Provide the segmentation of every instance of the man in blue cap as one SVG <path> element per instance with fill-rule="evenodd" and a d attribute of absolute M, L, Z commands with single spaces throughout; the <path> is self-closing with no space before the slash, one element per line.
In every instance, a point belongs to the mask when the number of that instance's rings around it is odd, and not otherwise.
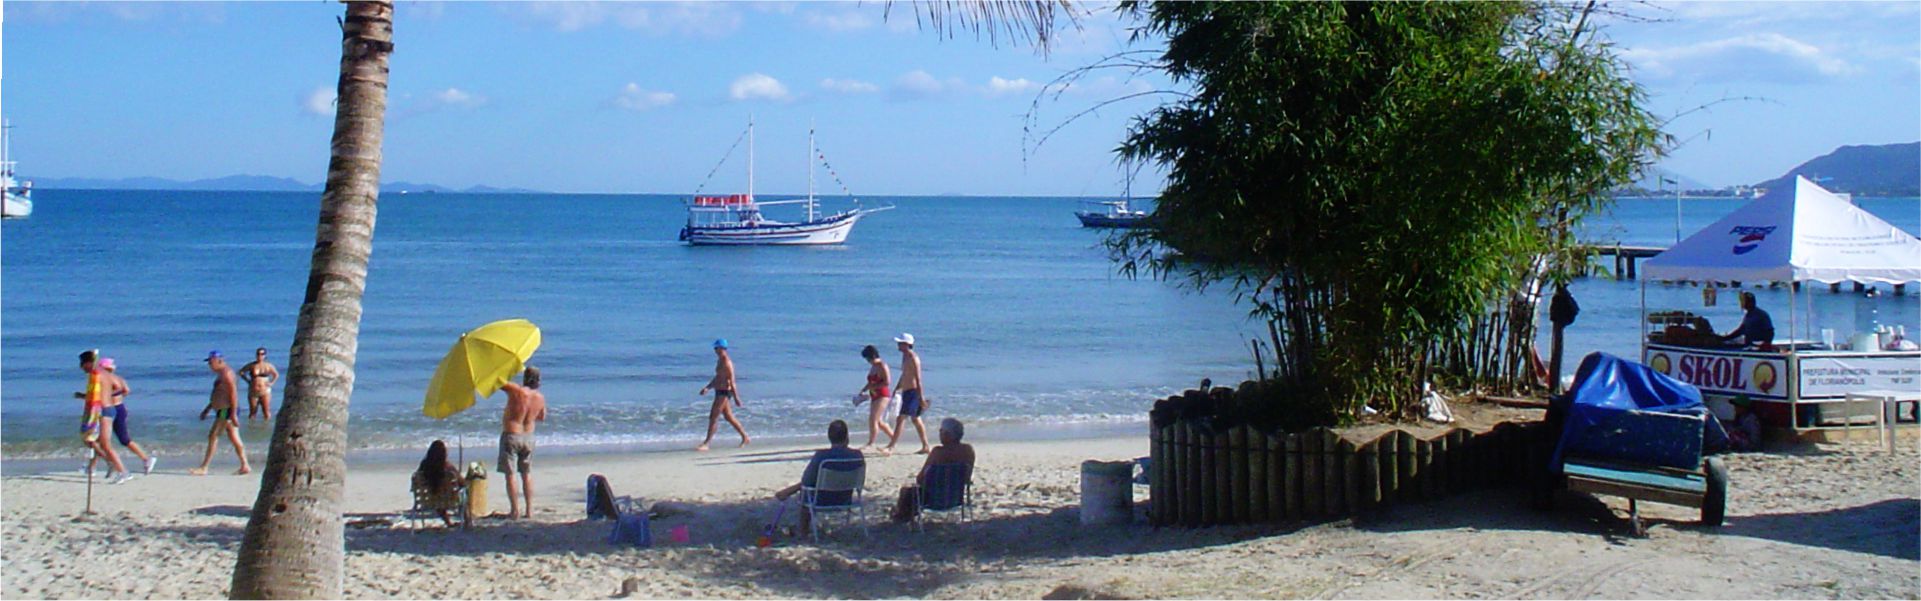
<path fill-rule="evenodd" d="M 200 419 L 205 420 L 211 412 L 215 420 L 208 433 L 207 448 L 201 465 L 189 471 L 194 475 L 206 475 L 215 451 L 218 438 L 224 433 L 234 448 L 241 465 L 235 475 L 245 475 L 251 472 L 244 446 L 238 433 L 239 426 L 235 412 L 238 403 L 237 378 L 219 350 L 210 351 L 205 361 L 210 369 L 216 376 L 208 404 L 200 414 Z"/>
<path fill-rule="evenodd" d="M 723 417 L 739 434 L 741 438 L 740 446 L 746 446 L 751 441 L 733 412 L 733 408 L 741 405 L 735 377 L 735 369 L 728 352 L 729 346 L 725 339 L 717 339 L 712 346 L 717 359 L 715 374 L 706 385 L 696 394 L 705 395 L 710 389 L 714 393 L 712 406 L 710 410 L 708 431 L 705 440 L 694 449 L 699 452 L 708 450 L 712 439 L 716 432 L 719 419 Z"/>

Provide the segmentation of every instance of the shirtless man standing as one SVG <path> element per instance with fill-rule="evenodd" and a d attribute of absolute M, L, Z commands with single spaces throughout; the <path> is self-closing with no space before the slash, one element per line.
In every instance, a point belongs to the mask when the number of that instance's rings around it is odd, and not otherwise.
<path fill-rule="evenodd" d="M 696 451 L 707 451 L 717 430 L 718 420 L 723 417 L 739 434 L 741 438 L 740 446 L 745 447 L 751 441 L 733 412 L 733 408 L 741 405 L 735 378 L 735 370 L 728 353 L 729 345 L 725 339 L 719 339 L 714 342 L 713 349 L 717 357 L 715 374 L 706 385 L 696 394 L 704 395 L 711 389 L 714 393 L 713 403 L 710 409 L 709 425 L 706 437 L 700 445 L 695 448 Z"/>
<path fill-rule="evenodd" d="M 913 350 L 915 339 L 910 333 L 904 333 L 895 339 L 898 348 L 902 354 L 901 374 L 895 388 L 900 399 L 900 411 L 893 426 L 893 436 L 883 453 L 891 453 L 902 432 L 903 422 L 910 418 L 917 431 L 922 447 L 916 454 L 927 454 L 931 451 L 922 416 L 929 404 L 924 398 L 922 390 L 921 364 L 917 354 Z"/>
<path fill-rule="evenodd" d="M 251 473 L 245 450 L 238 433 L 238 422 L 235 412 L 238 400 L 237 383 L 235 373 L 227 364 L 222 353 L 216 350 L 210 352 L 206 360 L 210 370 L 216 375 L 208 405 L 201 412 L 200 419 L 205 420 L 210 412 L 216 417 L 208 435 L 208 445 L 201 465 L 189 471 L 194 475 L 205 475 L 215 452 L 218 438 L 223 432 L 234 447 L 241 466 L 234 474 L 243 475 Z"/>
<path fill-rule="evenodd" d="M 256 349 L 256 359 L 241 368 L 240 375 L 249 381 L 249 420 L 253 419 L 258 411 L 266 420 L 272 422 L 270 405 L 272 394 L 272 388 L 280 376 L 275 366 L 267 361 L 267 349 L 261 347 Z"/>
<path fill-rule="evenodd" d="M 502 419 L 502 433 L 500 438 L 497 471 L 504 474 L 510 505 L 509 518 L 531 517 L 532 493 L 530 456 L 534 449 L 535 426 L 546 418 L 546 405 L 544 394 L 539 392 L 540 370 L 530 365 L 525 368 L 522 384 L 505 383 L 500 387 L 508 394 Z M 515 473 L 520 475 L 517 494 Z"/>
<path fill-rule="evenodd" d="M 120 482 L 131 477 L 110 443 L 113 423 L 105 414 L 105 403 L 111 391 L 111 377 L 98 362 L 98 350 L 89 350 L 79 354 L 79 367 L 88 377 L 84 392 L 75 393 L 76 398 L 83 400 L 83 411 L 81 431 L 83 442 L 91 452 L 85 468 L 86 473 L 91 474 L 98 460 L 105 459 L 109 466 L 108 480 L 114 482 L 114 473 L 120 473 Z"/>

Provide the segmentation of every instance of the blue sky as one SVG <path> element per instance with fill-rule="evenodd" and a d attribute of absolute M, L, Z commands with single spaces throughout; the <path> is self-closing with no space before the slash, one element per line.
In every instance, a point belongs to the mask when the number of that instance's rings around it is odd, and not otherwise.
<path fill-rule="evenodd" d="M 1042 83 L 1126 46 L 1127 26 L 1100 6 L 1046 58 L 1023 46 L 993 45 L 964 33 L 947 40 L 914 24 L 912 3 L 900 2 L 885 21 L 882 3 L 631 3 L 455 4 L 399 3 L 383 178 L 463 187 L 476 184 L 584 192 L 688 192 L 718 162 L 751 113 L 758 122 L 758 191 L 803 190 L 807 123 L 818 124 L 821 148 L 852 191 L 863 194 L 986 194 L 1089 195 L 1118 193 L 1122 179 L 1111 152 L 1130 117 L 1153 106 L 1153 98 L 1118 103 L 1071 125 L 1024 160 L 1024 118 Z M 242 173 L 320 181 L 324 175 L 339 47 L 337 3 L 195 4 L 8 2 L 0 35 L 0 106 L 16 125 L 14 149 L 27 176 L 203 178 Z M 1608 29 L 1662 116 L 1677 116 L 1668 129 L 1684 141 L 1665 166 L 1716 186 L 1759 181 L 1839 145 L 1903 142 L 1921 139 L 1921 2 L 1895 3 L 1670 3 L 1628 7 L 1655 22 L 1613 22 Z M 1119 73 L 1087 80 L 1039 106 L 1043 129 L 1102 100 L 1167 85 L 1155 76 L 1132 81 Z M 745 184 L 737 156 L 708 189 L 729 190 Z M 1690 113 L 1684 111 L 1725 98 L 1744 98 Z"/>

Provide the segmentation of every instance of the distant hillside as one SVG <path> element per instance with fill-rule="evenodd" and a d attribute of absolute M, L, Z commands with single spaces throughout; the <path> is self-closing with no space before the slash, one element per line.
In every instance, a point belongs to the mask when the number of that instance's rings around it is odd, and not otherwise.
<path fill-rule="evenodd" d="M 111 179 L 95 178 L 23 178 L 34 183 L 36 187 L 46 189 L 179 190 L 194 191 L 260 191 L 283 192 L 319 192 L 323 190 L 323 184 L 308 184 L 289 178 L 251 175 L 233 175 L 216 178 L 185 181 L 151 177 Z M 461 191 L 438 185 L 399 181 L 394 181 L 381 184 L 382 192 L 441 193 L 464 193 L 475 194 L 498 193 L 540 193 L 540 191 L 521 188 L 500 188 L 477 184 Z"/>
<path fill-rule="evenodd" d="M 1635 182 L 1617 190 L 1617 194 L 1635 196 L 1664 194 L 1671 195 L 1677 189 L 1689 192 L 1701 192 L 1715 190 L 1717 187 L 1663 168 L 1650 166 L 1642 172 Z"/>
<path fill-rule="evenodd" d="M 1872 146 L 1844 146 L 1828 154 L 1808 161 L 1790 170 L 1780 177 L 1755 184 L 1756 187 L 1775 189 L 1786 186 L 1796 174 L 1804 176 L 1830 190 L 1865 196 L 1921 196 L 1921 142 Z"/>

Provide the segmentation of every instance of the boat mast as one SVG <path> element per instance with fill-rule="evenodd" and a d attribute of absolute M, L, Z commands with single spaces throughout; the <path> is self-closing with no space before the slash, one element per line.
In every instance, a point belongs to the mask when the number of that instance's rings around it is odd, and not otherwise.
<path fill-rule="evenodd" d="M 750 119 L 748 131 L 749 150 L 748 163 L 748 197 L 750 201 L 753 199 L 754 189 L 754 134 L 753 130 L 754 126 L 753 116 L 750 113 Z"/>
<path fill-rule="evenodd" d="M 809 144 L 807 161 L 808 183 L 808 200 L 807 204 L 808 212 L 807 222 L 813 222 L 816 218 L 815 181 L 815 167 L 813 163 L 815 154 L 815 132 L 814 123 L 810 119 Z"/>

